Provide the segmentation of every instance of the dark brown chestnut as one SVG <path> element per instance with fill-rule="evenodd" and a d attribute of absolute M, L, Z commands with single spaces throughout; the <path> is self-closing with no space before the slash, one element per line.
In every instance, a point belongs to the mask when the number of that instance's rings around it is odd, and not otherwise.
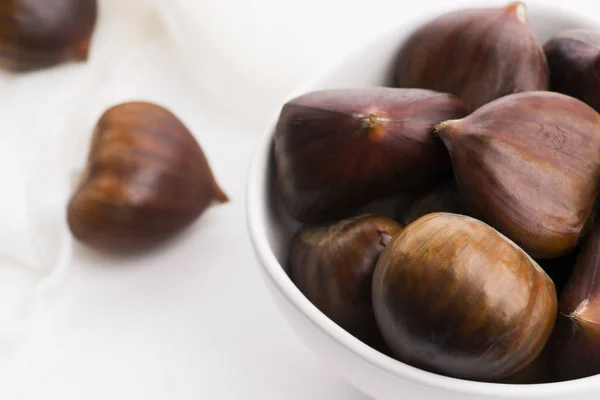
<path fill-rule="evenodd" d="M 458 10 L 441 16 L 423 26 L 411 35 L 401 49 L 398 57 L 397 76 L 399 87 L 428 89 L 455 94 L 463 101 L 468 110 L 472 111 L 496 99 L 513 93 L 548 89 L 548 68 L 542 48 L 535 38 L 533 30 L 527 21 L 527 15 L 524 3 L 514 2 L 502 8 L 486 8 Z"/>
<path fill-rule="evenodd" d="M 544 46 L 550 70 L 550 87 L 552 91 L 556 91 L 580 99 L 600 112 L 600 58 L 600 30 L 575 29 L 562 32 L 551 38 Z"/>
<path fill-rule="evenodd" d="M 489 226 L 480 221 L 467 216 L 445 213 L 427 214 L 408 226 L 388 244 L 378 260 L 373 277 L 373 304 L 376 320 L 384 338 L 398 359 L 420 368 L 449 376 L 480 381 L 495 381 L 505 379 L 526 367 L 542 352 L 555 323 L 557 304 L 555 288 L 550 278 L 523 250 Z"/>
<path fill-rule="evenodd" d="M 0 2 L 0 68 L 16 71 L 30 71 L 54 66 L 66 62 L 87 60 L 91 38 L 95 29 L 97 18 L 97 0 L 5 0 Z"/>
<path fill-rule="evenodd" d="M 464 119 L 441 123 L 436 129 L 450 153 L 458 186 L 465 200 L 478 216 L 514 241 L 534 258 L 547 259 L 559 257 L 572 251 L 586 232 L 593 215 L 600 182 L 600 115 L 585 103 L 568 96 L 551 92 L 528 92 L 506 96 L 482 107 Z"/>
<path fill-rule="evenodd" d="M 600 374 L 600 223 L 597 222 L 589 237 L 587 238 L 577 259 L 573 274 L 560 298 L 558 319 L 556 328 L 551 339 L 552 359 L 552 371 L 556 378 L 562 380 L 577 379 L 593 375 Z"/>
<path fill-rule="evenodd" d="M 87 165 L 81 181 L 68 206 L 68 222 L 72 233 L 81 242 L 97 249 L 113 253 L 130 253 L 149 248 L 181 231 L 195 220 L 214 202 L 222 203 L 229 200 L 216 182 L 204 153 L 195 138 L 187 128 L 173 113 L 159 105 L 143 102 L 132 102 L 118 105 L 107 110 L 100 119 L 93 134 Z"/>
<path fill-rule="evenodd" d="M 373 271 L 381 253 L 390 240 L 402 230 L 401 226 L 388 218 L 371 215 L 363 215 L 350 218 L 337 223 L 315 227 L 306 227 L 299 230 L 292 239 L 289 255 L 289 269 L 292 280 L 307 298 L 320 310 L 340 326 L 359 339 L 379 347 L 381 340 L 374 318 L 371 300 L 371 290 Z"/>
<path fill-rule="evenodd" d="M 462 118 L 466 113 L 462 103 L 452 95 L 417 89 L 376 88 L 326 90 L 314 92 L 295 98 L 284 105 L 275 132 L 275 161 L 277 185 L 288 213 L 297 220 L 310 223 L 318 223 L 337 220 L 353 214 L 357 208 L 391 195 L 404 195 L 422 192 L 433 187 L 451 174 L 451 167 L 448 155 L 442 144 L 433 136 L 433 129 L 437 123 L 453 118 Z"/>
<path fill-rule="evenodd" d="M 468 206 L 463 199 L 456 182 L 454 179 L 450 179 L 437 187 L 433 190 L 417 198 L 403 215 L 402 218 L 404 225 L 408 225 L 423 216 L 435 212 L 442 212 L 466 215 L 472 216 Z M 398 207 L 402 212 L 402 206 Z"/>

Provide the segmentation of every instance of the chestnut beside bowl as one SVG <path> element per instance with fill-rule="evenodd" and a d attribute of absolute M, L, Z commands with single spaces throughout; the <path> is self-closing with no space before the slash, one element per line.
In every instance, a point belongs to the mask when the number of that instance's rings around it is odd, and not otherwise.
<path fill-rule="evenodd" d="M 534 385 L 513 385 L 473 382 L 441 376 L 418 369 L 395 360 L 367 346 L 334 323 L 309 302 L 291 281 L 284 268 L 290 237 L 300 226 L 287 216 L 273 187 L 272 138 L 279 111 L 277 109 L 271 124 L 260 143 L 251 167 L 247 189 L 247 213 L 249 233 L 262 269 L 263 277 L 275 303 L 297 334 L 314 353 L 333 370 L 361 391 L 378 400 L 388 400 L 403 398 L 414 400 L 503 399 L 596 400 L 600 391 L 600 376 L 564 382 Z M 392 86 L 395 57 L 405 38 L 420 25 L 438 15 L 457 8 L 449 5 L 433 15 L 427 14 L 399 17 L 398 27 L 359 49 L 344 60 L 293 92 L 289 98 L 315 90 L 331 88 L 379 86 Z M 577 14 L 553 7 L 545 1 L 525 1 L 530 21 L 541 44 L 560 30 L 574 28 L 600 28 L 600 21 L 594 22 L 586 19 L 586 10 L 577 10 Z M 477 7 L 498 6 L 498 2 L 479 1 Z"/>

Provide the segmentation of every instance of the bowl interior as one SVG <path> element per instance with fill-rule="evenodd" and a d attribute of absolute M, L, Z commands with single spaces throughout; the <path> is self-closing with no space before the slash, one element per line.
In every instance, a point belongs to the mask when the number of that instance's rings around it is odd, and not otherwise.
<path fill-rule="evenodd" d="M 288 244 L 293 234 L 301 225 L 290 218 L 284 210 L 274 185 L 272 151 L 272 138 L 278 111 L 256 154 L 250 175 L 248 205 L 249 227 L 255 247 L 266 272 L 283 293 L 297 291 L 285 270 Z M 446 5 L 434 14 L 424 14 L 405 25 L 392 30 L 354 53 L 337 65 L 300 87 L 289 96 L 289 99 L 314 90 L 333 88 L 345 88 L 377 86 L 393 86 L 393 73 L 398 52 L 402 44 L 409 34 L 422 24 L 440 14 L 457 8 Z M 549 6 L 547 2 L 538 1 L 527 5 L 529 21 L 539 42 L 543 44 L 553 35 L 563 30 L 575 28 L 600 28 L 600 23 L 587 19 L 583 11 L 579 15 Z M 510 394 L 526 394 L 526 391 L 543 386 L 547 387 L 549 393 L 555 394 L 563 389 L 568 392 L 579 383 L 583 386 L 593 385 L 600 388 L 600 376 L 567 382 L 539 385 L 518 385 L 519 390 Z M 463 389 L 468 390 L 468 385 L 473 385 L 474 392 L 482 393 L 481 388 L 494 386 L 508 388 L 515 385 L 492 384 L 462 381 L 451 378 L 440 377 L 442 386 L 451 381 L 460 381 Z M 299 292 L 289 297 L 300 308 L 314 308 L 305 314 L 310 317 L 319 311 L 307 301 L 297 301 Z M 334 335 L 348 335 L 343 340 L 359 347 L 363 345 L 345 332 L 338 332 L 329 333 Z M 384 359 L 373 354 L 365 355 L 376 363 Z M 360 352 L 377 352 L 365 346 Z M 314 323 L 320 322 L 312 317 Z M 399 365 L 405 365 L 395 361 Z"/>

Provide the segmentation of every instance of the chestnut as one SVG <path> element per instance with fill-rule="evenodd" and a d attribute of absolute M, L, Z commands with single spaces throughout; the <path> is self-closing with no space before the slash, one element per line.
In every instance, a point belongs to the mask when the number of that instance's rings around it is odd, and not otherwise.
<path fill-rule="evenodd" d="M 0 2 L 0 67 L 10 70 L 23 72 L 42 69 L 73 61 L 86 61 L 88 57 L 91 39 L 96 26 L 98 10 L 97 0 L 5 0 Z"/>
<path fill-rule="evenodd" d="M 174 236 L 192 223 L 212 204 L 228 202 L 228 198 L 216 182 L 207 160 L 200 146 L 188 128 L 170 111 L 160 105 L 144 102 L 130 102 L 111 107 L 101 116 L 93 134 L 86 168 L 79 184 L 68 205 L 68 223 L 72 233 L 79 241 L 95 249 L 110 253 L 136 253 L 150 248 Z"/>
<path fill-rule="evenodd" d="M 420 368 L 452 377 L 482 381 L 496 381 L 505 379 L 525 368 L 540 355 L 551 333 L 555 322 L 557 306 L 556 292 L 552 281 L 535 261 L 514 243 L 486 224 L 471 217 L 447 213 L 433 213 L 422 217 L 408 226 L 388 244 L 381 254 L 374 272 L 372 292 L 375 317 L 384 338 L 398 359 Z"/>
<path fill-rule="evenodd" d="M 594 212 L 596 200 L 599 194 L 600 166 L 600 114 L 584 103 L 572 97 L 552 92 L 528 92 L 509 95 L 489 103 L 463 119 L 443 122 L 435 130 L 449 150 L 457 183 L 463 198 L 476 215 L 514 241 L 534 258 L 547 259 L 559 257 L 573 251 L 587 231 Z"/>
<path fill-rule="evenodd" d="M 322 90 L 306 94 L 291 100 L 284 105 L 277 124 L 274 141 L 274 157 L 277 185 L 287 212 L 296 220 L 307 223 L 332 222 L 355 214 L 358 208 L 375 201 L 395 195 L 414 195 L 431 189 L 451 175 L 451 165 L 447 152 L 442 144 L 433 134 L 434 127 L 444 120 L 463 117 L 467 114 L 461 101 L 452 95 L 425 90 L 375 87 L 371 88 Z"/>
<path fill-rule="evenodd" d="M 411 35 L 402 47 L 399 53 L 396 73 L 398 86 L 408 88 L 422 88 L 451 93 L 459 97 L 470 112 L 494 100 L 513 93 L 529 91 L 547 90 L 549 86 L 548 67 L 544 53 L 527 20 L 526 6 L 521 2 L 512 2 L 504 7 L 463 9 L 445 14 L 425 24 Z"/>
<path fill-rule="evenodd" d="M 553 376 L 561 380 L 570 380 L 600 374 L 600 221 L 597 220 L 591 233 L 585 242 L 577 259 L 573 273 L 560 297 L 557 325 L 550 343 Z"/>
<path fill-rule="evenodd" d="M 600 112 L 600 74 L 600 30 L 574 29 L 561 32 L 553 37 L 544 45 L 544 49 L 550 69 L 550 89 L 582 100 L 595 109 Z"/>
<path fill-rule="evenodd" d="M 304 227 L 294 235 L 290 247 L 288 264 L 291 278 L 300 290 L 318 309 L 351 334 L 368 344 L 381 347 L 382 342 L 374 318 L 371 300 L 371 290 L 373 271 L 381 253 L 390 240 L 402 230 L 401 226 L 388 218 L 372 215 L 361 215 L 335 223 L 312 227 Z"/>

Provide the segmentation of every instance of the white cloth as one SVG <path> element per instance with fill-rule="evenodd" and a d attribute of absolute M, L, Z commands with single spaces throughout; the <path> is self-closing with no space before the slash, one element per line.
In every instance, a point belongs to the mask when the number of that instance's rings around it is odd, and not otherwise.
<path fill-rule="evenodd" d="M 100 114 L 108 107 L 122 101 L 137 99 L 177 105 L 173 112 L 192 122 L 196 108 L 220 118 L 243 121 L 245 129 L 240 135 L 257 137 L 268 120 L 275 115 L 290 91 L 302 80 L 338 60 L 340 56 L 372 39 L 377 33 L 406 20 L 408 15 L 421 15 L 440 8 L 439 1 L 421 0 L 414 4 L 395 0 L 135 0 L 98 0 L 101 6 L 100 21 L 92 45 L 89 63 L 64 66 L 26 75 L 0 74 L 0 178 L 3 204 L 0 217 L 0 385 L 12 379 L 29 358 L 38 318 L 48 295 L 57 288 L 70 262 L 72 243 L 65 221 L 65 210 L 75 176 L 83 164 L 91 131 Z M 227 160 L 216 160 L 209 146 L 227 152 L 226 146 L 208 132 L 204 132 L 203 143 L 219 177 L 231 179 L 223 186 L 240 185 L 246 171 L 227 171 Z M 230 229 L 239 230 L 243 223 L 243 198 L 237 197 L 235 206 Z M 203 101 L 187 102 L 179 93 L 189 93 L 191 81 Z M 584 15 L 593 2 L 570 1 L 568 6 Z M 458 8 L 456 2 L 441 7 Z M 240 141 L 240 149 L 252 141 Z M 477 5 L 481 1 L 462 2 Z M 205 126 L 219 126 L 214 122 Z"/>

